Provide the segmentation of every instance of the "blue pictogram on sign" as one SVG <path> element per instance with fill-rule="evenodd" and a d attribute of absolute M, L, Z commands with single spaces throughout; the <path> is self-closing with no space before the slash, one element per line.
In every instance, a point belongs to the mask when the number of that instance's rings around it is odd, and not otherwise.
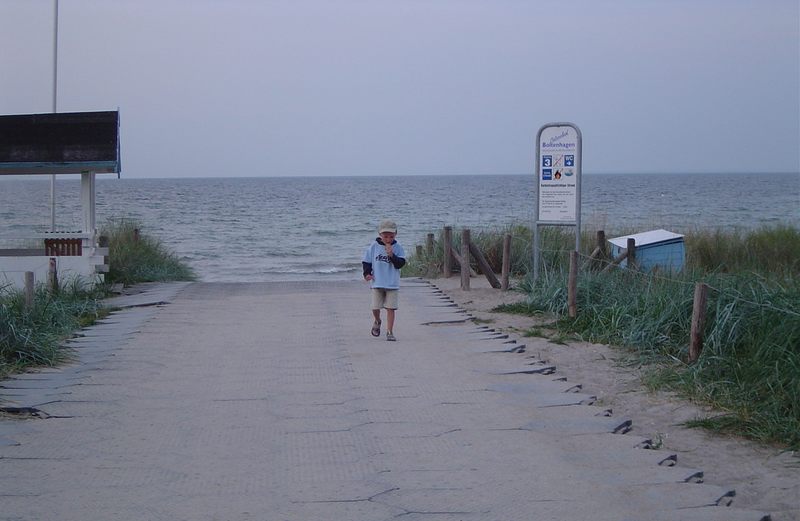
<path fill-rule="evenodd" d="M 542 170 L 542 180 L 552 180 L 552 169 L 550 168 L 546 168 Z"/>
<path fill-rule="evenodd" d="M 564 166 L 570 167 L 574 167 L 574 155 L 565 155 L 564 158 Z"/>
<path fill-rule="evenodd" d="M 552 156 L 550 155 L 544 155 L 542 158 L 542 166 L 545 167 L 552 167 Z"/>

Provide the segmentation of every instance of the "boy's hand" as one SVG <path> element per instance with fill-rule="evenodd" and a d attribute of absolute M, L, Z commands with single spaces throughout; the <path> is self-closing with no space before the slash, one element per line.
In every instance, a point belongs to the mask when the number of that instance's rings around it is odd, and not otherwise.
<path fill-rule="evenodd" d="M 385 243 L 385 250 L 388 256 L 391 257 L 393 254 L 393 248 L 391 244 L 387 243 L 386 245 Z"/>
<path fill-rule="evenodd" d="M 374 278 L 375 277 L 371 274 L 369 274 L 363 277 L 367 281 L 372 281 Z"/>

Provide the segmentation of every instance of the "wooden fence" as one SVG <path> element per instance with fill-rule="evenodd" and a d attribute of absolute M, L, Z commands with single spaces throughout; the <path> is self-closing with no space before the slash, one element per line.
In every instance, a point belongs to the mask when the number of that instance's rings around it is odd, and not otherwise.
<path fill-rule="evenodd" d="M 483 253 L 478 246 L 471 241 L 471 232 L 468 227 L 461 230 L 461 251 L 453 247 L 452 238 L 453 231 L 451 226 L 445 226 L 442 235 L 442 245 L 443 253 L 441 275 L 446 278 L 452 277 L 456 264 L 459 268 L 461 279 L 461 289 L 470 290 L 470 278 L 479 276 L 471 266 L 471 262 L 473 258 L 481 272 L 487 279 L 491 286 L 496 289 L 507 290 L 509 286 L 510 268 L 511 234 L 506 234 L 504 238 L 501 276 L 499 280 Z M 434 260 L 435 241 L 433 233 L 427 233 L 426 246 L 427 258 L 432 261 Z M 422 245 L 417 245 L 417 255 L 422 256 Z M 428 268 L 434 270 L 433 264 Z"/>
<path fill-rule="evenodd" d="M 445 226 L 442 233 L 443 247 L 442 270 L 441 275 L 447 278 L 453 275 L 453 266 L 459 265 L 462 290 L 470 290 L 470 278 L 477 275 L 470 266 L 472 257 L 493 288 L 504 290 L 508 290 L 511 264 L 511 234 L 505 234 L 503 242 L 501 279 L 499 280 L 481 250 L 472 242 L 470 228 L 462 229 L 461 242 L 461 251 L 456 250 L 452 243 L 452 226 Z M 626 259 L 628 270 L 637 270 L 635 239 L 628 237 L 626 247 L 614 258 L 610 258 L 609 247 L 603 230 L 596 232 L 596 246 L 579 268 L 585 270 L 598 270 L 605 273 L 618 266 Z M 703 328 L 705 320 L 708 286 L 698 282 L 695 287 L 692 316 L 688 362 L 693 363 L 698 359 L 703 345 Z M 568 316 L 575 319 L 578 315 L 577 294 L 579 264 L 577 251 L 570 251 L 567 290 L 567 302 Z M 428 259 L 434 259 L 435 243 L 434 233 L 428 233 L 425 247 Z M 421 244 L 417 249 L 417 254 L 421 257 L 423 252 Z"/>

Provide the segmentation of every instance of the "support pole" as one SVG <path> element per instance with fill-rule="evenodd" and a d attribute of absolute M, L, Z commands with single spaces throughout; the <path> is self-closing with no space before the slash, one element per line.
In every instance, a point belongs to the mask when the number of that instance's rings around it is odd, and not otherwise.
<path fill-rule="evenodd" d="M 89 238 L 83 238 L 83 248 L 88 249 L 95 246 L 96 234 L 96 190 L 95 186 L 96 174 L 92 173 L 81 173 L 81 201 L 83 217 L 83 233 L 88 234 Z"/>
<path fill-rule="evenodd" d="M 533 281 L 538 282 L 540 257 L 541 255 L 539 242 L 540 236 L 539 226 L 538 222 L 534 222 L 532 233 L 532 255 L 533 277 Z"/>

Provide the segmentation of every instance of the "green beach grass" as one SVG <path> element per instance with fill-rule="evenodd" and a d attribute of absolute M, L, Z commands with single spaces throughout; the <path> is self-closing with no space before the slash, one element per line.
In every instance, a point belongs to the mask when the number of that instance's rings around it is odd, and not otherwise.
<path fill-rule="evenodd" d="M 108 221 L 101 230 L 100 234 L 109 237 L 110 261 L 110 270 L 106 275 L 106 281 L 112 283 L 121 283 L 128 285 L 144 282 L 177 281 L 182 280 L 194 280 L 196 276 L 192 269 L 166 248 L 157 238 L 139 233 L 140 224 L 135 220 L 127 219 L 114 219 Z"/>
<path fill-rule="evenodd" d="M 31 366 L 53 366 L 66 360 L 65 351 L 59 347 L 60 342 L 71 335 L 76 329 L 92 323 L 106 314 L 100 301 L 105 294 L 102 288 L 87 291 L 76 285 L 69 286 L 51 295 L 42 284 L 36 288 L 33 304 L 29 310 L 25 308 L 23 294 L 18 291 L 4 290 L 0 295 L 0 378 Z"/>
<path fill-rule="evenodd" d="M 537 328 L 552 339 L 570 336 L 623 348 L 628 362 L 647 367 L 645 383 L 653 388 L 672 390 L 691 400 L 712 406 L 716 412 L 689 424 L 695 426 L 776 444 L 795 450 L 800 449 L 800 257 L 800 230 L 785 224 L 753 230 L 686 232 L 686 268 L 680 272 L 642 273 L 618 268 L 603 274 L 596 269 L 583 268 L 578 275 L 578 316 L 572 319 L 567 316 L 566 293 L 568 251 L 574 247 L 574 236 L 560 228 L 545 229 L 542 240 L 543 258 L 539 280 L 532 282 L 529 276 L 531 251 L 530 230 L 519 226 L 474 234 L 472 240 L 481 247 L 495 270 L 499 272 L 503 234 L 513 233 L 512 273 L 521 279 L 517 289 L 528 295 L 524 304 L 500 307 L 498 311 L 532 314 L 552 314 L 556 319 L 548 328 Z M 699 280 L 710 286 L 702 355 L 696 363 L 687 363 L 694 286 Z M 440 246 L 432 255 L 409 259 L 410 273 L 431 276 L 442 254 Z M 588 266 L 588 250 L 594 247 L 592 235 L 584 234 L 581 264 Z"/>
<path fill-rule="evenodd" d="M 111 269 L 105 278 L 105 283 L 88 289 L 76 281 L 70 281 L 53 294 L 42 283 L 36 287 L 33 304 L 29 309 L 25 307 L 23 292 L 0 287 L 0 378 L 32 366 L 52 366 L 64 362 L 68 355 L 60 346 L 63 340 L 70 337 L 76 329 L 90 325 L 107 314 L 109 310 L 103 306 L 102 299 L 107 296 L 110 285 L 116 283 L 130 285 L 142 282 L 176 280 L 193 280 L 195 276 L 191 269 L 174 256 L 155 239 L 135 232 L 139 227 L 137 221 L 127 220 L 109 221 L 100 234 L 109 237 L 109 260 Z"/>

